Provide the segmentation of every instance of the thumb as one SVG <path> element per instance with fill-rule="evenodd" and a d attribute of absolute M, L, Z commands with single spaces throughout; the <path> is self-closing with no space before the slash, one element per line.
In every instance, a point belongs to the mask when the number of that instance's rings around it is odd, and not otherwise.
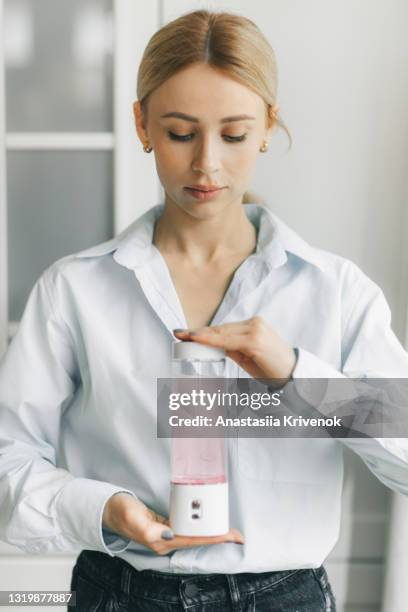
<path fill-rule="evenodd" d="M 242 535 L 237 529 L 233 528 L 228 533 L 226 537 L 226 542 L 232 542 L 242 544 L 244 544 L 244 539 Z"/>

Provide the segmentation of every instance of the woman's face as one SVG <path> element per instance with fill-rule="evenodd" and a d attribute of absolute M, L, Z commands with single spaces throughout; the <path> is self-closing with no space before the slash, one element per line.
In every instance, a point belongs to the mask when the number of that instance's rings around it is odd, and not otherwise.
<path fill-rule="evenodd" d="M 248 88 L 206 64 L 195 64 L 181 71 L 166 81 L 149 96 L 146 122 L 143 118 L 139 102 L 134 105 L 137 132 L 143 144 L 148 141 L 154 152 L 157 171 L 166 194 L 166 201 L 171 201 L 190 215 L 199 218 L 207 218 L 216 214 L 228 206 L 241 204 L 243 195 L 251 183 L 260 146 L 269 138 L 272 126 L 267 113 L 266 106 L 262 98 Z M 212 186 L 218 189 L 206 193 L 198 188 L 207 189 Z"/>

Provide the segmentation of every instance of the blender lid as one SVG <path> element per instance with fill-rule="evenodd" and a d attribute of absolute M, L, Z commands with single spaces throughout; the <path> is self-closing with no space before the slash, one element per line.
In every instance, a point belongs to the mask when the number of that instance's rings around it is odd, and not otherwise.
<path fill-rule="evenodd" d="M 173 343 L 173 359 L 200 360 L 219 360 L 226 357 L 225 350 L 221 348 L 204 345 L 197 342 L 189 341 L 177 341 Z"/>

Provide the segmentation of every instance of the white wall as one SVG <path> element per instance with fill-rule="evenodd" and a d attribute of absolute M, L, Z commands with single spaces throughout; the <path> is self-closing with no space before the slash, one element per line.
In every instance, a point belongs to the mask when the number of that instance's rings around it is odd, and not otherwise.
<path fill-rule="evenodd" d="M 402 339 L 404 333 L 405 297 L 400 286 L 404 235 L 403 217 L 406 206 L 408 155 L 408 41 L 406 34 L 408 21 L 408 3 L 404 0 L 329 0 L 270 0 L 203 2 L 187 0 L 164 0 L 164 17 L 166 21 L 193 8 L 211 6 L 240 13 L 252 19 L 260 26 L 275 50 L 279 72 L 278 100 L 282 117 L 290 131 L 294 141 L 292 150 L 287 154 L 288 139 L 283 131 L 276 132 L 267 155 L 260 156 L 254 187 L 280 216 L 315 245 L 334 251 L 352 259 L 383 288 L 390 302 L 394 316 L 394 326 Z"/>
<path fill-rule="evenodd" d="M 384 290 L 393 314 L 393 329 L 404 340 L 407 289 L 405 240 L 406 230 L 408 147 L 408 3 L 404 0 L 330 0 L 270 0 L 195 2 L 188 0 L 164 0 L 164 21 L 197 7 L 231 10 L 251 18 L 260 26 L 275 50 L 279 72 L 278 100 L 281 114 L 293 138 L 293 148 L 287 153 L 288 139 L 283 131 L 275 132 L 268 154 L 260 156 L 253 188 L 279 216 L 313 244 L 338 253 L 353 260 Z M 359 458 L 345 449 L 345 479 L 341 533 L 339 541 L 327 560 L 326 567 L 339 603 L 339 612 L 373 612 L 379 610 L 382 596 L 385 552 L 391 493 L 368 470 Z"/>

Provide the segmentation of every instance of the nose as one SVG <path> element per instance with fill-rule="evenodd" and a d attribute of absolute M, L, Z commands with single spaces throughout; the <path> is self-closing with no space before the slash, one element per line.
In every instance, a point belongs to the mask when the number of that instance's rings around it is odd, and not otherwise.
<path fill-rule="evenodd" d="M 195 151 L 191 167 L 193 171 L 200 172 L 209 176 L 219 171 L 220 167 L 220 163 L 216 144 L 212 142 L 209 137 L 203 137 L 199 143 L 197 143 L 197 147 Z"/>

